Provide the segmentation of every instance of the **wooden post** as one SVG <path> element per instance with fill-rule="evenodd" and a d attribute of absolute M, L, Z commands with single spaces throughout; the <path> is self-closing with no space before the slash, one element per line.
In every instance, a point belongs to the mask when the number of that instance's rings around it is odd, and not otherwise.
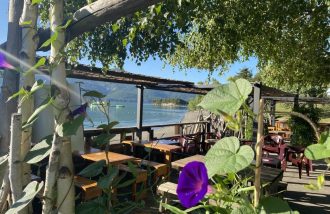
<path fill-rule="evenodd" d="M 262 154 L 263 138 L 262 140 L 263 134 L 264 124 L 263 122 L 264 118 L 263 114 L 264 110 L 264 99 L 260 99 L 259 111 L 258 118 L 258 124 L 257 141 L 255 149 L 256 153 L 256 161 L 255 176 L 254 187 L 255 185 L 254 198 L 254 206 L 257 207 L 259 203 L 259 201 L 261 194 L 261 174 L 262 158 Z"/>
<path fill-rule="evenodd" d="M 276 102 L 277 101 L 273 100 L 271 102 L 270 112 L 271 126 L 275 126 L 275 116 L 276 106 Z"/>
<path fill-rule="evenodd" d="M 253 87 L 253 101 L 252 105 L 253 113 L 256 115 L 258 115 L 260 109 L 260 105 L 259 102 L 261 98 L 261 83 L 255 83 Z M 258 125 L 256 121 L 254 119 L 253 124 L 253 141 L 257 141 L 257 127 Z"/>
<path fill-rule="evenodd" d="M 9 177 L 13 203 L 14 203 L 19 199 L 22 197 L 22 171 L 21 150 L 21 145 L 20 145 L 22 133 L 21 134 L 22 116 L 21 114 L 13 113 L 11 119 L 11 134 L 10 139 L 9 160 Z"/>
<path fill-rule="evenodd" d="M 142 140 L 142 134 L 143 116 L 143 97 L 144 87 L 140 85 L 138 86 L 137 87 L 137 134 L 138 140 Z"/>

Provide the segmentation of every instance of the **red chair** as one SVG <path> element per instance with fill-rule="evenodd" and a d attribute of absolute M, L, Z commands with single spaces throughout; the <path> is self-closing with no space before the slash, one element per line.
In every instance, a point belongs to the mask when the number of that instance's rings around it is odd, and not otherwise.
<path fill-rule="evenodd" d="M 302 175 L 302 169 L 304 165 L 305 167 L 307 176 L 309 176 L 309 172 L 314 169 L 313 168 L 312 165 L 312 161 L 308 159 L 304 156 L 304 152 L 305 148 L 304 147 L 294 146 L 289 146 L 288 153 L 288 161 L 292 162 L 293 165 L 298 167 L 299 176 L 300 180 Z"/>

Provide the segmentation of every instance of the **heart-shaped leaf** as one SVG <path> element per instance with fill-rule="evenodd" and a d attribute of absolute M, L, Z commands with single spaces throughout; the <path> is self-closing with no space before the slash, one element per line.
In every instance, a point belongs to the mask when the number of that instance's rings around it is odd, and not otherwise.
<path fill-rule="evenodd" d="M 260 201 L 260 205 L 258 208 L 258 213 L 263 214 L 273 213 L 280 214 L 291 214 L 300 213 L 298 212 L 292 211 L 288 203 L 288 202 L 285 201 L 279 198 L 273 197 L 269 197 L 265 198 Z"/>
<path fill-rule="evenodd" d="M 330 132 L 328 131 L 326 132 L 321 133 L 319 142 L 316 144 L 311 145 L 306 148 L 304 153 L 307 158 L 313 160 L 318 160 L 328 158 L 330 157 Z"/>
<path fill-rule="evenodd" d="M 41 140 L 43 141 L 36 144 L 27 154 L 24 161 L 30 164 L 38 163 L 50 154 L 52 141 L 53 136 L 51 135 L 48 136 Z"/>
<path fill-rule="evenodd" d="M 85 118 L 84 115 L 79 115 L 78 117 L 72 120 L 66 122 L 58 126 L 57 126 L 56 130 L 59 136 L 61 137 L 75 135 L 79 127 L 82 125 Z"/>
<path fill-rule="evenodd" d="M 248 95 L 252 92 L 252 88 L 251 83 L 244 79 L 239 79 L 234 82 L 229 83 L 224 85 L 220 85 L 220 86 L 210 91 L 203 99 L 199 105 L 203 108 L 217 114 L 219 109 L 229 115 L 234 115 L 248 97 Z"/>
<path fill-rule="evenodd" d="M 208 174 L 210 178 L 216 174 L 235 173 L 245 168 L 250 165 L 253 160 L 254 156 L 254 152 L 251 147 L 245 145 L 240 147 L 239 139 L 235 137 L 226 137 L 217 142 L 208 152 L 205 157 L 205 164 L 208 170 Z"/>
<path fill-rule="evenodd" d="M 23 197 L 16 201 L 6 213 L 9 214 L 14 214 L 19 213 L 19 211 L 26 207 L 33 199 L 43 187 L 43 182 L 39 183 L 35 181 L 32 181 L 27 185 L 23 191 Z"/>

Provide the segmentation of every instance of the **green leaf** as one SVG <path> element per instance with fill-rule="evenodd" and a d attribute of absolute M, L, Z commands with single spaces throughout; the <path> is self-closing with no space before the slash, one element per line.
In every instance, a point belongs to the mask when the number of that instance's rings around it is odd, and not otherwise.
<path fill-rule="evenodd" d="M 23 96 L 28 95 L 28 91 L 27 91 L 23 88 L 22 88 L 17 92 L 15 93 L 7 99 L 7 103 L 8 102 L 13 99 L 19 96 Z"/>
<path fill-rule="evenodd" d="M 260 202 L 260 204 L 258 208 L 260 214 L 270 214 L 268 213 L 277 214 L 289 214 L 293 213 L 288 203 L 285 201 L 279 198 L 273 197 L 266 197 L 268 198 L 263 198 Z"/>
<path fill-rule="evenodd" d="M 108 124 L 102 124 L 98 126 L 98 128 L 102 128 L 103 130 L 107 132 L 111 130 L 114 126 L 118 125 L 120 123 L 117 121 L 113 121 Z"/>
<path fill-rule="evenodd" d="M 113 23 L 111 27 L 114 34 L 115 33 L 119 30 L 120 27 L 119 24 L 115 23 L 114 24 Z"/>
<path fill-rule="evenodd" d="M 33 120 L 34 122 L 38 114 L 44 110 L 53 103 L 54 99 L 49 97 L 43 101 L 41 105 L 37 108 L 29 118 L 27 121 L 27 124 L 31 123 Z"/>
<path fill-rule="evenodd" d="M 162 203 L 161 202 L 161 206 L 170 211 L 173 213 L 178 214 L 187 214 L 187 212 L 183 211 L 180 209 L 174 206 L 168 204 Z"/>
<path fill-rule="evenodd" d="M 51 39 L 46 40 L 41 46 L 41 48 L 49 46 L 50 44 L 57 40 L 58 34 L 58 33 L 56 30 L 54 33 L 50 38 Z"/>
<path fill-rule="evenodd" d="M 208 174 L 210 178 L 216 174 L 235 173 L 249 166 L 254 158 L 254 152 L 251 147 L 245 145 L 240 147 L 239 139 L 235 137 L 226 137 L 217 142 L 208 152 L 205 157 L 205 164 L 208 170 Z"/>
<path fill-rule="evenodd" d="M 126 46 L 128 42 L 128 39 L 126 38 L 125 37 L 122 41 L 123 46 Z"/>
<path fill-rule="evenodd" d="M 57 30 L 61 30 L 65 29 L 71 24 L 72 20 L 71 19 L 67 21 L 65 25 L 61 26 L 57 26 L 56 29 Z"/>
<path fill-rule="evenodd" d="M 28 26 L 32 24 L 32 21 L 30 20 L 28 21 L 20 22 L 20 26 Z"/>
<path fill-rule="evenodd" d="M 128 186 L 132 184 L 136 181 L 135 177 L 134 179 L 132 179 L 125 181 L 124 182 L 117 185 L 116 187 L 119 188 L 123 188 Z"/>
<path fill-rule="evenodd" d="M 97 91 L 92 91 L 94 90 L 90 91 L 89 91 L 83 94 L 83 96 L 87 96 L 92 97 L 100 98 L 100 99 L 105 97 L 107 96 Z"/>
<path fill-rule="evenodd" d="M 111 173 L 109 173 L 105 176 L 100 177 L 100 178 L 97 183 L 98 186 L 102 189 L 108 189 L 116 176 L 118 175 L 119 171 L 117 167 L 110 167 L 112 168 L 108 171 Z"/>
<path fill-rule="evenodd" d="M 79 214 L 103 214 L 107 213 L 107 210 L 104 203 L 103 203 L 99 200 L 92 200 L 94 201 L 90 201 L 79 204 L 76 209 L 76 213 Z"/>
<path fill-rule="evenodd" d="M 80 126 L 82 125 L 85 118 L 85 116 L 83 115 L 79 115 L 79 116 L 72 120 L 70 120 L 64 123 L 59 125 L 56 127 L 56 131 L 60 137 L 75 135 Z"/>
<path fill-rule="evenodd" d="M 32 5 L 38 4 L 42 2 L 42 0 L 32 0 Z"/>
<path fill-rule="evenodd" d="M 86 177 L 94 177 L 98 175 L 102 172 L 103 168 L 106 164 L 106 162 L 105 160 L 101 160 L 96 162 L 95 162 L 89 165 L 80 172 L 79 175 Z"/>
<path fill-rule="evenodd" d="M 330 157 L 330 151 L 325 144 L 314 144 L 309 146 L 305 149 L 304 153 L 307 158 L 311 160 L 318 160 L 328 158 Z"/>
<path fill-rule="evenodd" d="M 328 146 L 330 150 L 330 131 L 324 131 L 326 132 L 322 132 L 320 136 L 320 139 L 318 143 L 327 145 L 327 148 Z"/>
<path fill-rule="evenodd" d="M 42 66 L 46 63 L 46 59 L 47 58 L 43 57 L 39 59 L 37 63 L 27 70 L 24 74 L 24 76 L 25 76 L 37 69 L 41 66 Z"/>
<path fill-rule="evenodd" d="M 322 189 L 323 185 L 324 187 L 325 182 L 325 178 L 324 174 L 322 174 L 317 177 L 317 181 L 316 184 L 312 183 L 308 184 L 309 185 L 304 185 L 305 188 L 312 190 L 318 190 Z"/>
<path fill-rule="evenodd" d="M 22 123 L 22 130 L 24 130 L 30 128 L 33 124 L 38 118 L 38 116 L 37 116 L 33 118 L 29 123 L 25 122 Z"/>
<path fill-rule="evenodd" d="M 117 135 L 113 134 L 101 133 L 103 134 L 101 134 L 96 137 L 95 136 L 94 142 L 97 144 L 95 145 L 101 146 L 109 143 L 109 141 Z"/>
<path fill-rule="evenodd" d="M 252 90 L 251 83 L 244 79 L 239 79 L 234 82 L 229 83 L 224 85 L 221 85 L 207 93 L 199 105 L 200 106 L 205 109 L 217 114 L 219 110 L 229 115 L 233 115 L 237 112 L 248 97 Z"/>
<path fill-rule="evenodd" d="M 48 135 L 50 136 L 45 137 L 42 141 L 38 143 L 29 151 L 25 157 L 24 161 L 27 163 L 32 164 L 38 163 L 39 162 L 49 155 L 51 151 L 52 139 L 53 141 L 53 135 Z"/>
<path fill-rule="evenodd" d="M 133 163 L 129 161 L 128 164 L 128 168 L 129 166 L 130 171 L 135 178 L 136 178 L 138 174 L 137 173 L 137 166 L 133 164 Z"/>
<path fill-rule="evenodd" d="M 39 192 L 42 188 L 44 183 L 42 182 L 38 183 L 37 181 L 32 181 L 27 185 L 23 191 L 23 197 L 16 201 L 6 213 L 7 214 L 15 214 L 19 213 L 19 211 L 26 207 L 33 199 Z"/>
<path fill-rule="evenodd" d="M 34 93 L 35 92 L 44 86 L 44 81 L 42 80 L 37 80 L 33 85 L 31 89 L 30 93 Z"/>
<path fill-rule="evenodd" d="M 162 5 L 163 4 L 158 4 L 155 8 L 155 11 L 158 16 L 161 11 Z"/>

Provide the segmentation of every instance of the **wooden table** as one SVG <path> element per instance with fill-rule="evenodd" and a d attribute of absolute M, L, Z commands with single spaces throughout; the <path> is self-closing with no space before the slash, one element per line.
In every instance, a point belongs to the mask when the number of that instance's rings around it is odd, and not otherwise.
<path fill-rule="evenodd" d="M 115 165 L 127 162 L 136 160 L 136 158 L 132 156 L 125 155 L 113 152 L 108 152 L 109 163 Z M 105 153 L 104 151 L 102 152 L 90 153 L 86 154 L 82 154 L 81 157 L 87 160 L 93 161 L 96 162 L 102 160 L 108 161 Z"/>
<path fill-rule="evenodd" d="M 165 160 L 166 164 L 170 164 L 172 159 L 172 152 L 176 151 L 181 150 L 181 147 L 176 145 L 162 144 L 160 142 L 154 141 L 124 141 L 121 143 L 125 143 L 130 145 L 134 148 L 136 146 L 142 146 L 148 148 L 157 150 L 161 152 L 165 153 Z"/>
<path fill-rule="evenodd" d="M 193 161 L 197 161 L 205 163 L 204 162 L 204 157 L 206 156 L 200 155 L 196 155 L 192 156 L 185 158 L 172 162 L 172 168 L 177 170 L 181 171 L 182 168 L 188 163 Z"/>

